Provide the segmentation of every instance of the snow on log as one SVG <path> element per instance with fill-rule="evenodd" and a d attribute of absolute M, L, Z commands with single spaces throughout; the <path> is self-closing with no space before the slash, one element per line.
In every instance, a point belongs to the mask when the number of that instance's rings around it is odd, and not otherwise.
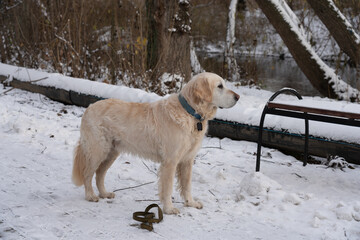
<path fill-rule="evenodd" d="M 123 86 L 119 86 L 77 78 L 68 77 L 57 73 L 48 73 L 39 71 L 34 69 L 29 69 L 0 63 L 0 74 L 8 76 L 10 82 L 13 78 L 25 82 L 27 82 L 42 86 L 50 87 L 67 91 L 71 91 L 83 94 L 85 94 L 101 98 L 115 98 L 126 101 L 133 102 L 152 102 L 161 99 L 161 97 L 154 93 L 148 93 L 142 90 Z"/>
<path fill-rule="evenodd" d="M 327 0 L 327 1 L 331 7 L 332 7 L 334 11 L 336 11 L 338 17 L 342 19 L 342 20 L 346 26 L 348 31 L 353 35 L 355 40 L 357 44 L 360 44 L 360 37 L 356 32 L 356 31 L 353 27 L 347 20 L 345 17 L 336 6 L 332 0 Z"/>

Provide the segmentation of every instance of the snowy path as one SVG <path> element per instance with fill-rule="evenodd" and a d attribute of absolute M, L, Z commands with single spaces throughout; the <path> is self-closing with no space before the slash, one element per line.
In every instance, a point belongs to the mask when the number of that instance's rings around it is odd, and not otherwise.
<path fill-rule="evenodd" d="M 84 200 L 83 188 L 76 188 L 71 182 L 72 152 L 79 135 L 79 126 L 83 108 L 67 106 L 51 101 L 40 95 L 13 89 L 5 95 L 1 93 L 6 90 L 1 87 L 0 94 L 0 200 L 0 238 L 9 239 L 261 239 L 360 239 L 360 167 L 343 171 L 318 165 L 309 165 L 304 168 L 300 162 L 273 149 L 263 148 L 262 173 L 254 175 L 256 143 L 224 139 L 206 138 L 196 160 L 193 175 L 193 195 L 204 203 L 204 209 L 200 210 L 183 207 L 178 192 L 174 192 L 175 206 L 180 208 L 181 214 L 177 216 L 165 216 L 163 222 L 154 225 L 154 233 L 139 229 L 132 217 L 133 211 L 141 211 L 152 202 L 135 200 L 157 200 L 157 164 L 130 156 L 120 156 L 108 173 L 106 183 L 109 190 L 113 190 L 155 181 L 145 186 L 117 192 L 114 200 L 102 200 L 98 203 L 90 203 Z"/>

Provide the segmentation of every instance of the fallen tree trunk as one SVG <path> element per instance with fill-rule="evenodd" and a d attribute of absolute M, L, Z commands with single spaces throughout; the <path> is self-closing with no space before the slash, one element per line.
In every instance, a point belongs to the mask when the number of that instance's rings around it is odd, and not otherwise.
<path fill-rule="evenodd" d="M 356 65 L 360 65 L 360 38 L 354 29 L 344 16 L 336 6 L 332 0 L 307 0 L 307 1 L 320 19 L 324 24 L 334 38 L 341 50 L 345 52 Z"/>
<path fill-rule="evenodd" d="M 279 34 L 291 53 L 297 64 L 314 87 L 323 95 L 332 98 L 336 98 L 342 100 L 359 101 L 360 95 L 358 90 L 353 88 L 343 81 L 336 75 L 335 71 L 326 65 L 316 53 L 304 35 L 300 23 L 285 1 L 281 0 L 256 0 L 258 5 Z"/>
<path fill-rule="evenodd" d="M 13 79 L 10 83 L 11 87 L 17 88 L 31 92 L 41 94 L 55 101 L 60 102 L 66 104 L 74 105 L 83 107 L 87 107 L 91 104 L 97 101 L 105 99 L 104 98 L 96 96 L 85 94 L 70 90 L 66 90 L 49 86 L 43 86 L 35 84 L 31 82 L 27 82 L 16 79 Z"/>

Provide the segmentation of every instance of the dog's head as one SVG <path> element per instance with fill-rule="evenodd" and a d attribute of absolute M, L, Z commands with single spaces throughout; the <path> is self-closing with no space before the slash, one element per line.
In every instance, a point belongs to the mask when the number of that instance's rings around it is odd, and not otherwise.
<path fill-rule="evenodd" d="M 197 75 L 192 78 L 185 86 L 182 90 L 181 93 L 189 102 L 195 109 L 197 106 L 201 106 L 209 108 L 229 108 L 235 105 L 238 100 L 239 100 L 240 96 L 231 90 L 226 87 L 224 79 L 217 75 L 217 74 L 205 72 Z"/>

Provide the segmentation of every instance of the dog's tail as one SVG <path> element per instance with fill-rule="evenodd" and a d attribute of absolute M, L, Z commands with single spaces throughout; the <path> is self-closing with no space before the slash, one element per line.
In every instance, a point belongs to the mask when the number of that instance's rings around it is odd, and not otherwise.
<path fill-rule="evenodd" d="M 80 141 L 79 141 L 74 151 L 73 169 L 72 174 L 72 179 L 73 183 L 77 186 L 80 186 L 84 184 L 84 172 L 86 164 L 86 157 Z"/>

